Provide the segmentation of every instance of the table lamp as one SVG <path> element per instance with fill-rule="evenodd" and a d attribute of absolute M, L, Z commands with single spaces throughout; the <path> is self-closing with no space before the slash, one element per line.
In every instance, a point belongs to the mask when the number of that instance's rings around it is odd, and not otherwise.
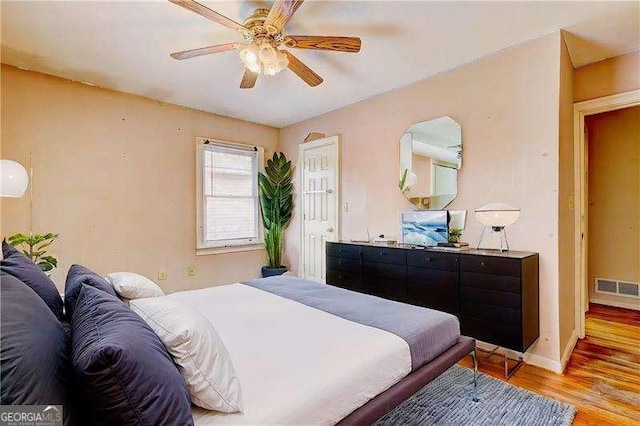
<path fill-rule="evenodd" d="M 518 219 L 520 215 L 520 209 L 512 206 L 506 203 L 490 203 L 475 210 L 475 216 L 477 221 L 484 226 L 477 248 L 479 249 L 486 231 L 489 227 L 491 232 L 500 234 L 500 251 L 508 251 L 509 247 L 506 233 L 504 228 L 515 223 Z"/>

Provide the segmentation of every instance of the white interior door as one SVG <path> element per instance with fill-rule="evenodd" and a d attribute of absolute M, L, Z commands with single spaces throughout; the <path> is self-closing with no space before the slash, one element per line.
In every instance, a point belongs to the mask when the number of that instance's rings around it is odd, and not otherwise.
<path fill-rule="evenodd" d="M 304 278 L 325 282 L 326 259 L 325 246 L 327 241 L 336 241 L 339 237 L 339 219 L 338 215 L 339 199 L 339 161 L 338 136 L 333 136 L 300 145 L 300 158 L 303 164 L 301 177 L 302 187 L 301 201 L 302 209 L 301 231 L 300 276 Z"/>
<path fill-rule="evenodd" d="M 439 195 L 455 194 L 457 191 L 457 170 L 453 168 L 434 163 L 432 167 L 433 173 L 433 190 L 432 195 L 436 196 Z"/>

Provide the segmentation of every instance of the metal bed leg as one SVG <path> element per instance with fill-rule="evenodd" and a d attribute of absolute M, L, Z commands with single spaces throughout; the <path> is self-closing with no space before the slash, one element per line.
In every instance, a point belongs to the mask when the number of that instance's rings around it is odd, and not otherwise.
<path fill-rule="evenodd" d="M 472 400 L 475 402 L 479 402 L 479 400 L 477 388 L 477 379 L 478 367 L 477 354 L 477 350 L 474 348 L 473 352 L 470 354 L 473 360 L 473 381 L 474 387 L 472 393 Z"/>

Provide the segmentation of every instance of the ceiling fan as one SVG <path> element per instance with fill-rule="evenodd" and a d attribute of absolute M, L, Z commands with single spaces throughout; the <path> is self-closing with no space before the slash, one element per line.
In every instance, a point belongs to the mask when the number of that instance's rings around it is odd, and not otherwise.
<path fill-rule="evenodd" d="M 360 51 L 362 41 L 357 37 L 313 36 L 286 35 L 284 27 L 304 1 L 276 0 L 270 10 L 258 8 L 241 24 L 218 13 L 193 0 L 168 0 L 171 2 L 220 24 L 240 32 L 244 38 L 244 42 L 229 43 L 172 53 L 171 57 L 180 60 L 237 49 L 246 69 L 239 88 L 246 89 L 254 87 L 259 74 L 274 75 L 287 67 L 309 85 L 314 87 L 322 83 L 323 79 L 290 52 L 279 48 L 283 46 L 290 48 L 311 49 L 356 53 Z"/>

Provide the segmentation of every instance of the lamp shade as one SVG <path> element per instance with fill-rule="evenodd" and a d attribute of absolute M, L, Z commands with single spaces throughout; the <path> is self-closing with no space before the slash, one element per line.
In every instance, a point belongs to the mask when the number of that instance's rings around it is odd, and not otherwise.
<path fill-rule="evenodd" d="M 490 203 L 475 210 L 475 216 L 477 221 L 483 225 L 496 228 L 502 228 L 511 225 L 517 221 L 520 215 L 520 209 L 512 206 L 506 203 Z"/>
<path fill-rule="evenodd" d="M 10 160 L 1 159 L 0 162 L 0 196 L 5 197 L 12 197 L 17 198 L 22 197 L 28 186 L 29 181 L 27 171 L 20 163 Z"/>

